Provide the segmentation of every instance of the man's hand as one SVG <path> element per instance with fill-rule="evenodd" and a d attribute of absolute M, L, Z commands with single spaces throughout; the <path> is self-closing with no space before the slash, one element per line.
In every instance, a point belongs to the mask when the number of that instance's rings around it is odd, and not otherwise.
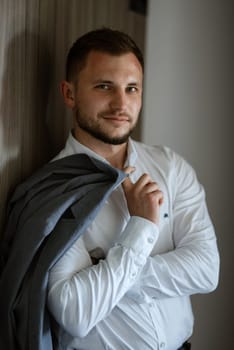
<path fill-rule="evenodd" d="M 155 223 L 155 224 L 159 224 L 159 218 L 160 206 L 163 201 L 163 195 L 159 188 L 157 183 L 152 181 L 152 180 L 148 174 L 143 174 L 134 185 L 128 176 L 122 184 L 124 190 L 128 206 L 129 212 L 131 216 L 139 216 L 149 220 Z M 131 167 L 127 167 L 124 171 L 129 174 L 135 169 Z"/>

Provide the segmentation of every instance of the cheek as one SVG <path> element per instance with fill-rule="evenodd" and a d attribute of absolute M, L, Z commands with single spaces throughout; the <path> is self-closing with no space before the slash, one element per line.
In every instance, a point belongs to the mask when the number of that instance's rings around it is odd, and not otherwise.
<path fill-rule="evenodd" d="M 133 111 L 134 114 L 139 114 L 139 113 L 141 109 L 142 104 L 141 99 L 140 97 L 139 99 L 138 99 L 132 103 Z"/>
<path fill-rule="evenodd" d="M 94 95 L 91 96 L 91 93 L 90 96 L 83 96 L 83 97 L 80 101 L 84 110 L 84 107 L 86 112 L 90 112 L 93 114 L 97 113 L 106 109 L 108 105 L 108 102 L 104 99 L 103 98 L 101 99 Z"/>

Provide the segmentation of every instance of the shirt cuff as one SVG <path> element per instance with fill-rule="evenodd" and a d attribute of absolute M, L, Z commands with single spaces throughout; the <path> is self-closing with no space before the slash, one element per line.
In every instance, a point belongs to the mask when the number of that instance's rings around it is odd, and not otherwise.
<path fill-rule="evenodd" d="M 150 254 L 158 238 L 159 234 L 159 230 L 157 225 L 150 221 L 141 217 L 136 216 L 132 216 L 129 221 L 125 229 L 121 235 L 116 243 L 128 248 L 132 249 L 136 253 L 148 257 Z"/>

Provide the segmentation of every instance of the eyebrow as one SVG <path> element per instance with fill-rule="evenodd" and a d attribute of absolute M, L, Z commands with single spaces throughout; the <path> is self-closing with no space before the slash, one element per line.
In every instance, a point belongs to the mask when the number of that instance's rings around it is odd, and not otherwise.
<path fill-rule="evenodd" d="M 99 84 L 97 83 L 106 84 L 113 84 L 113 82 L 109 80 L 99 79 L 96 80 L 92 82 L 95 84 Z"/>
<path fill-rule="evenodd" d="M 100 79 L 95 80 L 93 83 L 96 84 L 106 84 L 115 85 L 115 82 L 114 82 L 110 80 Z M 138 82 L 133 81 L 131 82 L 130 82 L 126 85 L 129 86 L 137 86 L 141 84 Z"/>

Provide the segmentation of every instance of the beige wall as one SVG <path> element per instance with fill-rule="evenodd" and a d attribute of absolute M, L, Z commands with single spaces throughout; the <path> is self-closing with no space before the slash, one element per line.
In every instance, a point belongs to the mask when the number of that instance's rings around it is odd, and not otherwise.
<path fill-rule="evenodd" d="M 234 188 L 233 184 L 234 174 L 233 140 L 234 120 L 234 2 L 230 0 L 198 0 L 194 1 L 182 0 L 150 0 L 149 15 L 147 23 L 145 103 L 143 126 L 143 140 L 151 144 L 166 144 L 180 153 L 196 168 L 198 176 L 206 189 L 208 206 L 216 229 L 221 258 L 221 270 L 219 287 L 213 294 L 193 297 L 195 316 L 195 331 L 192 341 L 194 350 L 217 350 L 234 348 L 233 341 L 234 282 L 233 277 L 234 236 L 233 232 Z"/>
<path fill-rule="evenodd" d="M 62 147 L 70 125 L 70 115 L 65 109 L 59 94 L 59 82 L 64 76 L 65 53 L 78 36 L 89 30 L 102 26 L 108 26 L 125 31 L 132 35 L 143 50 L 144 46 L 145 18 L 128 10 L 128 1 L 122 0 L 0 0 L 0 199 L 0 230 L 2 230 L 5 214 L 6 200 L 14 187 L 40 165 L 49 159 Z M 138 130 L 135 135 L 140 136 Z"/>

